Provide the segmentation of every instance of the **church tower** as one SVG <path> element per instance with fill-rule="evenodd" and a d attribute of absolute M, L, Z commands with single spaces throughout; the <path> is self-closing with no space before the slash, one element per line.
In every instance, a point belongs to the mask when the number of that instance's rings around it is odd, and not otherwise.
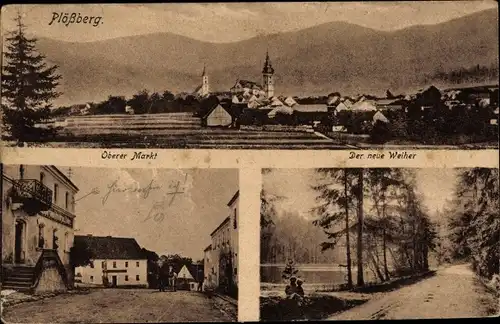
<path fill-rule="evenodd" d="M 209 89 L 208 76 L 206 73 L 206 69 L 204 64 L 204 66 L 202 76 L 202 80 L 201 95 L 204 96 L 208 95 L 209 93 Z"/>
<path fill-rule="evenodd" d="M 274 96 L 274 70 L 272 66 L 271 61 L 269 57 L 268 52 L 266 52 L 266 57 L 264 65 L 262 72 L 263 76 L 263 87 L 265 94 L 268 98 L 270 98 Z"/>

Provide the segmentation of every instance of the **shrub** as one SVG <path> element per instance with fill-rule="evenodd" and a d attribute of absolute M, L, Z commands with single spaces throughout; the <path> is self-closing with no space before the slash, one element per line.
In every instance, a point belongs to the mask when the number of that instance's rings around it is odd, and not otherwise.
<path fill-rule="evenodd" d="M 387 123 L 380 121 L 376 121 L 370 133 L 371 140 L 373 143 L 377 143 L 381 144 L 387 142 L 391 137 L 391 132 Z"/>

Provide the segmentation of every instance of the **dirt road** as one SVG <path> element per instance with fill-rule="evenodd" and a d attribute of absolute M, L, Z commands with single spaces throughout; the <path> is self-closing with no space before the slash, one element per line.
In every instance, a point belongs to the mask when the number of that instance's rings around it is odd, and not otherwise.
<path fill-rule="evenodd" d="M 436 275 L 413 285 L 375 297 L 366 303 L 334 316 L 327 319 L 333 320 L 412 319 L 479 317 L 492 315 L 498 312 L 499 303 L 497 298 L 487 291 L 477 280 L 468 265 L 455 265 L 437 271 Z"/>
<path fill-rule="evenodd" d="M 227 314 L 215 306 L 215 301 L 206 297 L 202 293 L 184 291 L 170 292 L 159 292 L 147 289 L 99 289 L 86 294 L 66 294 L 38 301 L 25 303 L 6 308 L 2 318 L 8 323 L 98 323 L 169 322 L 195 322 L 199 321 L 210 322 L 226 322 L 234 320 Z"/>

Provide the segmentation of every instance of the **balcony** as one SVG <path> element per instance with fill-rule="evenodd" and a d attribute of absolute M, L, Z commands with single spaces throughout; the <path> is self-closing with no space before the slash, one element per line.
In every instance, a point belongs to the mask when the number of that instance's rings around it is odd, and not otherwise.
<path fill-rule="evenodd" d="M 49 210 L 52 204 L 52 191 L 42 183 L 35 179 L 19 179 L 13 182 L 13 190 L 12 201 L 15 203 L 19 203 L 23 204 L 23 208 L 29 215 L 33 215 L 41 211 L 45 211 Z"/>

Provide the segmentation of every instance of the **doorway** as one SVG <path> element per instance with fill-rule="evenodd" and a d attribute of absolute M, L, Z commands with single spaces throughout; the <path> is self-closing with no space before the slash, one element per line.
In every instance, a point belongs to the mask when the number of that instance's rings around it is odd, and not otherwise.
<path fill-rule="evenodd" d="M 23 252 L 24 245 L 24 241 L 25 223 L 21 221 L 16 221 L 15 228 L 15 248 L 14 259 L 14 263 L 23 263 L 24 261 L 24 250 Z"/>
<path fill-rule="evenodd" d="M 112 276 L 112 286 L 115 287 L 117 286 L 117 276 Z"/>

